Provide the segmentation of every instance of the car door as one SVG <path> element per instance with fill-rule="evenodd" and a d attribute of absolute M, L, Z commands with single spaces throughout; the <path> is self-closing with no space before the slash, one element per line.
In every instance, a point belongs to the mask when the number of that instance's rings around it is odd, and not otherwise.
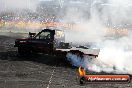
<path fill-rule="evenodd" d="M 50 44 L 49 46 L 50 43 L 49 43 L 51 39 L 50 40 L 51 36 L 51 33 L 48 31 L 43 31 L 41 32 L 32 39 L 31 39 L 30 43 L 32 47 L 33 51 L 43 53 L 48 53 L 50 50 L 50 46 L 49 48 Z"/>

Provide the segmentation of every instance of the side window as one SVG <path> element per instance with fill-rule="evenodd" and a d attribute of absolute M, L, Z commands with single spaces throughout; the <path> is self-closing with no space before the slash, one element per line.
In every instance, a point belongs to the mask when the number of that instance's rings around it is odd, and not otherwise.
<path fill-rule="evenodd" d="M 50 32 L 43 32 L 35 37 L 37 38 L 35 39 L 50 39 L 51 37 Z"/>
<path fill-rule="evenodd" d="M 61 31 L 56 31 L 55 36 L 55 38 L 60 38 L 64 37 L 64 33 Z"/>

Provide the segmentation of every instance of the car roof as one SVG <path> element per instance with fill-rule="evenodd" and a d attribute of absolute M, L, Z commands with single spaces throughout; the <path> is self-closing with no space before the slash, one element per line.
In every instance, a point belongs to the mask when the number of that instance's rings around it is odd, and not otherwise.
<path fill-rule="evenodd" d="M 56 29 L 44 29 L 41 31 L 51 31 L 49 30 L 54 31 L 52 30 L 58 31 L 62 31 L 64 30 Z"/>

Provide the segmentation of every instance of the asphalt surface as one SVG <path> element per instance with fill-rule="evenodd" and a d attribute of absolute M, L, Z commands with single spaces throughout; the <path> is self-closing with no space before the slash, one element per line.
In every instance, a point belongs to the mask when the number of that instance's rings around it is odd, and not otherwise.
<path fill-rule="evenodd" d="M 15 39 L 18 37 L 22 37 L 19 35 L 15 35 L 14 37 L 14 34 L 10 33 L 10 35 L 0 35 L 0 88 L 132 88 L 132 82 L 123 84 L 110 83 L 94 84 L 89 84 L 81 85 L 78 83 L 77 76 L 77 69 L 70 66 L 64 59 L 65 58 L 60 58 L 52 56 L 42 55 L 32 55 L 28 57 L 20 57 L 17 53 L 17 48 L 15 48 L 13 47 Z"/>

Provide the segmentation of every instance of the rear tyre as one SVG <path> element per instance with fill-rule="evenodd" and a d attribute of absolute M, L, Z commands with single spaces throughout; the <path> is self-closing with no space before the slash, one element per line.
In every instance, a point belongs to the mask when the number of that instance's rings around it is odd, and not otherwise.
<path fill-rule="evenodd" d="M 24 52 L 23 48 L 19 46 L 18 49 L 18 53 L 19 55 L 23 55 L 24 53 Z"/>

